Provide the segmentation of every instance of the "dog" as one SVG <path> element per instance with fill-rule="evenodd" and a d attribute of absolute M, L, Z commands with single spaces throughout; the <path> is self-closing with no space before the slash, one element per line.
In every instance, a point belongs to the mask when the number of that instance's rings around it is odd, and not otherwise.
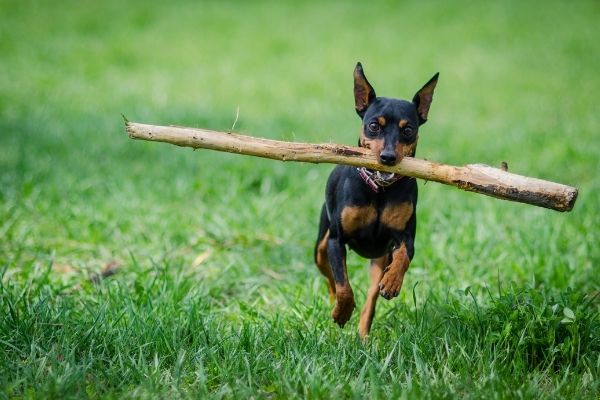
<path fill-rule="evenodd" d="M 327 182 L 325 200 L 321 213 L 318 236 L 314 253 L 315 264 L 327 280 L 330 297 L 335 303 L 332 313 L 333 320 L 342 328 L 349 320 L 355 307 L 353 291 L 349 282 L 346 265 L 346 245 L 364 258 L 370 259 L 370 284 L 365 305 L 360 314 L 359 331 L 361 338 L 365 339 L 370 331 L 379 294 L 388 300 L 398 296 L 403 283 L 404 276 L 414 255 L 414 244 L 416 229 L 417 184 L 414 178 L 360 168 L 338 165 L 332 172 Z M 414 96 L 412 101 L 381 97 L 377 97 L 359 61 L 354 71 L 354 88 L 355 108 L 362 121 L 358 145 L 371 150 L 381 164 L 390 166 L 398 163 L 406 156 L 414 157 L 418 138 L 419 128 L 426 122 L 439 74 L 435 74 Z"/>

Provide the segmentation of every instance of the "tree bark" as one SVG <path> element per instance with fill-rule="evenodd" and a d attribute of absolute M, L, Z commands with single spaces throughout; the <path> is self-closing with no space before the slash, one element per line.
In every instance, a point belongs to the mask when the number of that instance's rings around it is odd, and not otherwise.
<path fill-rule="evenodd" d="M 393 167 L 380 164 L 375 156 L 368 149 L 334 144 L 318 144 L 287 142 L 195 128 L 150 125 L 126 121 L 126 129 L 130 138 L 168 143 L 184 147 L 201 148 L 273 159 L 284 161 L 342 164 L 395 173 L 454 186 L 461 189 L 507 200 L 525 203 L 560 211 L 570 211 L 573 207 L 579 192 L 576 188 L 553 182 L 514 174 L 500 169 L 481 164 L 471 164 L 460 167 L 441 164 L 425 160 L 407 157 Z"/>

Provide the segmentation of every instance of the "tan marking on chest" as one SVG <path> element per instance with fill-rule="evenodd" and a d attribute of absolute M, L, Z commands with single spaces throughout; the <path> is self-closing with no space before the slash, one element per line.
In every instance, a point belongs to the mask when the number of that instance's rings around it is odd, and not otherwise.
<path fill-rule="evenodd" d="M 400 230 L 404 230 L 408 221 L 413 213 L 413 204 L 409 202 L 397 204 L 385 208 L 382 213 L 381 218 L 381 222 L 386 226 L 393 229 Z"/>
<path fill-rule="evenodd" d="M 341 215 L 341 220 L 343 231 L 347 233 L 351 233 L 354 232 L 362 227 L 367 226 L 375 221 L 377 217 L 377 211 L 374 206 L 348 206 L 343 209 Z"/>

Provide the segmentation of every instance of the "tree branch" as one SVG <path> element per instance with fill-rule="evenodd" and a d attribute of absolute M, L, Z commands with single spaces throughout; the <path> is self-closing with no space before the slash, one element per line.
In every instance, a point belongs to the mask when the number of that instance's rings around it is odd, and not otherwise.
<path fill-rule="evenodd" d="M 414 158 L 406 157 L 395 166 L 387 166 L 380 164 L 374 155 L 368 149 L 335 144 L 317 144 L 289 142 L 258 138 L 244 135 L 193 128 L 170 126 L 157 126 L 126 121 L 126 128 L 129 138 L 163 142 L 185 147 L 201 148 L 273 159 L 284 161 L 342 164 L 395 173 L 454 186 L 461 189 L 507 200 L 520 202 L 560 211 L 570 211 L 573 207 L 579 191 L 575 188 L 549 181 L 514 174 L 482 164 L 471 164 L 461 167 L 451 166 Z"/>

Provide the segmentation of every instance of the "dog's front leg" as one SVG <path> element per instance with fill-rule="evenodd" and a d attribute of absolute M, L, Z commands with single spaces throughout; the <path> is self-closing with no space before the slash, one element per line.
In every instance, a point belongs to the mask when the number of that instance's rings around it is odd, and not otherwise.
<path fill-rule="evenodd" d="M 349 320 L 355 307 L 353 292 L 348 279 L 346 264 L 346 249 L 338 234 L 330 231 L 330 236 L 327 245 L 328 256 L 335 281 L 335 291 L 336 303 L 332 312 L 332 316 L 335 322 L 341 327 Z"/>
<path fill-rule="evenodd" d="M 388 267 L 385 268 L 382 279 L 379 284 L 379 288 L 381 296 L 388 300 L 394 297 L 398 296 L 403 283 L 404 276 L 410 265 L 411 249 L 407 248 L 413 244 L 402 241 L 398 247 L 393 250 L 392 255 L 392 260 Z"/>

